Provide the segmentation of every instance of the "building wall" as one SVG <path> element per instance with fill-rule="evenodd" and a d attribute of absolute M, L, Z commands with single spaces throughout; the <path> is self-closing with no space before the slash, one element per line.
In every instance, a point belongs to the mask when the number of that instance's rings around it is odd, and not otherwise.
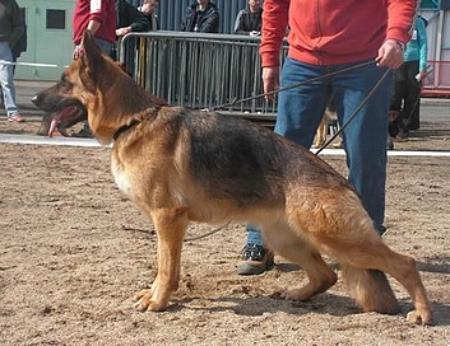
<path fill-rule="evenodd" d="M 58 67 L 32 66 L 17 66 L 15 78 L 19 79 L 32 80 L 55 80 L 59 78 L 65 66 L 69 64 L 72 58 L 73 47 L 72 42 L 72 16 L 75 0 L 17 0 L 19 6 L 25 9 L 25 15 L 27 27 L 27 50 L 21 56 L 18 61 L 36 64 L 44 64 L 55 65 Z"/>

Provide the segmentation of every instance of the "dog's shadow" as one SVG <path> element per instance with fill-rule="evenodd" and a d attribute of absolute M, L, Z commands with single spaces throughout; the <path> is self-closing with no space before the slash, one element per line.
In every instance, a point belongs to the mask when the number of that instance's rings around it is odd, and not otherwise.
<path fill-rule="evenodd" d="M 341 316 L 358 313 L 358 309 L 354 304 L 353 300 L 349 298 L 328 293 L 324 293 L 309 301 L 301 302 L 290 301 L 279 298 L 274 298 L 270 296 L 244 297 L 227 296 L 218 298 L 192 297 L 183 299 L 176 301 L 176 305 L 171 306 L 168 310 L 175 311 L 179 311 L 184 309 L 197 310 L 206 310 L 210 312 L 222 312 L 231 311 L 238 315 L 251 316 L 259 316 L 268 313 L 284 312 L 288 314 L 299 315 L 307 314 L 311 312 Z M 209 301 L 212 306 L 208 307 L 200 307 L 190 304 L 196 300 Z"/>
<path fill-rule="evenodd" d="M 324 293 L 315 297 L 309 301 L 301 302 L 297 302 L 280 299 L 276 299 L 269 296 L 249 297 L 245 298 L 235 297 L 207 298 L 201 297 L 194 297 L 182 299 L 175 302 L 175 304 L 169 307 L 167 311 L 176 312 L 186 309 L 197 311 L 220 312 L 232 312 L 237 315 L 250 316 L 260 316 L 264 314 L 282 312 L 292 315 L 303 315 L 311 313 L 330 315 L 338 317 L 342 317 L 361 313 L 361 311 L 355 304 L 351 298 L 330 293 Z M 431 304 L 433 314 L 434 326 L 450 326 L 450 305 L 436 302 Z M 409 299 L 400 299 L 399 302 L 401 310 L 400 315 L 406 316 L 413 308 Z M 213 306 L 209 307 L 191 305 L 195 300 L 210 301 Z"/>

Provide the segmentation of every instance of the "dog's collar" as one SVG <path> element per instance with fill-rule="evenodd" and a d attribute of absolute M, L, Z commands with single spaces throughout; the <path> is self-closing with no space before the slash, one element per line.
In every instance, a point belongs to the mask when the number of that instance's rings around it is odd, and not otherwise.
<path fill-rule="evenodd" d="M 115 140 L 116 142 L 118 138 L 123 134 L 137 125 L 141 122 L 141 121 L 134 119 L 129 124 L 121 126 L 113 135 L 114 142 Z"/>

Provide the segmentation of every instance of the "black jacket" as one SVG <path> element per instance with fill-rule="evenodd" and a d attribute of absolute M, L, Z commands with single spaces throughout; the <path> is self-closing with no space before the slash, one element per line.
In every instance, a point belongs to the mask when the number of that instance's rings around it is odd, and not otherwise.
<path fill-rule="evenodd" d="M 215 4 L 209 1 L 209 4 L 205 11 L 197 11 L 197 3 L 195 2 L 186 9 L 185 19 L 180 29 L 182 31 L 190 32 L 213 33 L 219 33 L 219 13 Z"/>
<path fill-rule="evenodd" d="M 243 34 L 247 34 L 253 31 L 261 32 L 262 14 L 262 9 L 260 9 L 255 13 L 251 13 L 248 8 L 240 11 L 236 18 L 234 30 L 235 33 Z"/>
<path fill-rule="evenodd" d="M 150 24 L 148 20 L 144 14 L 140 12 L 137 8 L 128 3 L 124 0 L 116 0 L 116 28 L 131 27 L 132 32 L 142 32 L 150 30 Z"/>
<path fill-rule="evenodd" d="M 25 24 L 18 5 L 15 0 L 0 0 L 0 41 L 6 41 L 9 43 L 10 47 L 14 47 L 18 41 L 25 31 Z"/>

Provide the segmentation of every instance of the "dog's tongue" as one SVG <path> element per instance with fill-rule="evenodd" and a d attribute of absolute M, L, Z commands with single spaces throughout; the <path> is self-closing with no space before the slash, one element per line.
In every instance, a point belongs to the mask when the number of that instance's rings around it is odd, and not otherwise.
<path fill-rule="evenodd" d="M 59 124 L 59 121 L 55 119 L 52 119 L 48 132 L 48 136 L 51 137 L 52 137 L 55 130 L 56 129 L 58 124 Z"/>
<path fill-rule="evenodd" d="M 52 137 L 54 133 L 58 126 L 65 117 L 70 117 L 76 108 L 77 107 L 71 106 L 69 106 L 60 111 L 52 120 L 48 131 L 48 137 Z"/>

